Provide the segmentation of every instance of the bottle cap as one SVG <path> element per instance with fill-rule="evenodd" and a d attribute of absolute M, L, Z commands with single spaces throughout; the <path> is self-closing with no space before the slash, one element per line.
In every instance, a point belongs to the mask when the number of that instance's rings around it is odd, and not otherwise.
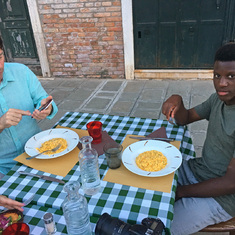
<path fill-rule="evenodd" d="M 50 213 L 46 213 L 45 215 L 44 213 L 43 220 L 44 218 L 44 223 L 47 224 L 49 224 L 53 222 L 53 215 Z"/>

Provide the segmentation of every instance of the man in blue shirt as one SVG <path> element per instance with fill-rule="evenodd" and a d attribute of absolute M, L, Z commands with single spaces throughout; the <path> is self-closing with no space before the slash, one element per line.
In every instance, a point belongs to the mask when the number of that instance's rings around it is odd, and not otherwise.
<path fill-rule="evenodd" d="M 50 119 L 54 117 L 58 110 L 54 102 L 45 110 L 40 112 L 38 109 L 49 100 L 53 97 L 48 95 L 41 85 L 35 74 L 26 66 L 22 64 L 12 63 L 5 63 L 4 60 L 3 44 L 0 37 L 0 173 L 5 174 L 15 165 L 14 158 L 24 152 L 24 146 L 28 139 L 37 133 L 41 131 L 36 121 L 46 118 Z"/>

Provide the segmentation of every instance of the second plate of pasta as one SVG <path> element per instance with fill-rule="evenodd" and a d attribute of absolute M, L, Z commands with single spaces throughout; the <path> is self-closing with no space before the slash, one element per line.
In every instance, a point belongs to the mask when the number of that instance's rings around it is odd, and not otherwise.
<path fill-rule="evenodd" d="M 155 140 L 143 140 L 145 141 L 140 141 L 132 144 L 127 147 L 124 151 L 122 155 L 122 161 L 125 167 L 132 172 L 139 175 L 149 177 L 155 177 L 164 176 L 169 174 L 173 172 L 179 168 L 182 162 L 182 156 L 179 150 L 174 146 L 166 142 Z M 156 161 L 156 157 L 150 156 L 154 154 L 161 159 L 164 164 L 160 163 L 159 167 L 154 164 L 155 163 L 151 164 L 151 161 Z M 146 164 L 141 158 L 142 164 L 140 170 L 140 160 L 136 157 L 146 158 L 146 163 L 150 164 Z M 147 170 L 141 170 L 145 168 Z"/>
<path fill-rule="evenodd" d="M 52 149 L 53 148 L 60 144 L 60 148 L 55 152 L 54 153 L 50 152 L 45 153 L 38 156 L 37 159 L 50 159 L 54 158 L 59 157 L 73 150 L 77 145 L 79 141 L 79 137 L 77 133 L 71 130 L 64 128 L 54 128 L 56 129 L 51 129 L 43 131 L 35 135 L 28 140 L 25 145 L 25 151 L 29 156 L 33 156 L 43 151 Z"/>

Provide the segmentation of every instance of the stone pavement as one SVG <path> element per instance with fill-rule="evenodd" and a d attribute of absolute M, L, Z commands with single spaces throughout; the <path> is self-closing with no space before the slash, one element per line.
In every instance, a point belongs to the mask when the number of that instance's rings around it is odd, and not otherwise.
<path fill-rule="evenodd" d="M 58 114 L 51 120 L 44 120 L 40 122 L 40 125 L 43 130 L 50 128 L 61 118 L 66 111 L 75 111 L 106 114 L 125 116 L 131 116 L 147 118 L 165 119 L 161 112 L 161 108 L 164 101 L 173 94 L 180 94 L 183 98 L 186 107 L 189 108 L 195 106 L 208 98 L 214 91 L 213 83 L 212 80 L 130 80 L 96 79 L 56 79 L 52 80 L 40 80 L 48 94 L 52 95 L 59 109 Z M 191 133 L 197 156 L 201 156 L 201 151 L 205 137 L 207 126 L 207 121 L 203 120 L 188 126 Z"/>

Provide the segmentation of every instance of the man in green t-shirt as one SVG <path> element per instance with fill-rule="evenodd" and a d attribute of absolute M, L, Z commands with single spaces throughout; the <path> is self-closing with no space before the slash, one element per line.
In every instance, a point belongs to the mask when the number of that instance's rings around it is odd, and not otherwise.
<path fill-rule="evenodd" d="M 195 158 L 188 161 L 183 161 L 182 165 L 179 169 L 179 175 L 178 184 L 176 192 L 176 201 L 174 207 L 174 216 L 171 228 L 171 233 L 178 235 L 185 235 L 194 233 L 209 225 L 228 220 L 235 216 L 235 43 L 230 43 L 223 46 L 216 52 L 214 62 L 214 74 L 213 81 L 216 93 L 212 94 L 209 99 L 194 108 L 187 110 L 184 106 L 182 97 L 178 95 L 173 95 L 165 101 L 162 107 L 162 113 L 166 115 L 167 119 L 174 118 L 177 124 L 184 125 L 200 120 L 205 119 L 209 120 L 206 139 L 203 148 L 201 158 Z"/>

